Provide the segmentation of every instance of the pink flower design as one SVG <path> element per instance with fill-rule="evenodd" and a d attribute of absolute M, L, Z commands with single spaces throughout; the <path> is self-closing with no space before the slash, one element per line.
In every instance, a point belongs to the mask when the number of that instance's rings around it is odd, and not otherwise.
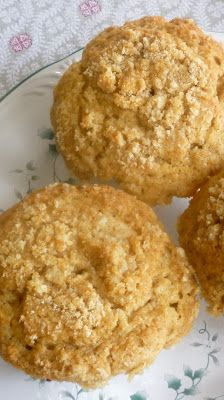
<path fill-rule="evenodd" d="M 79 6 L 82 14 L 85 16 L 90 16 L 99 12 L 101 9 L 99 2 L 96 0 L 90 0 L 86 1 Z"/>
<path fill-rule="evenodd" d="M 22 33 L 12 37 L 9 42 L 11 47 L 13 51 L 18 52 L 23 51 L 21 50 L 25 49 L 29 48 L 32 44 L 32 40 L 29 34 L 25 33 Z"/>

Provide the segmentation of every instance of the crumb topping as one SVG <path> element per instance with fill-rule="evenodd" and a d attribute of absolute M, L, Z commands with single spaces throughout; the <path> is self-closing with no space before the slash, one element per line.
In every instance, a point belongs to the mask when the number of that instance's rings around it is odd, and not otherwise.
<path fill-rule="evenodd" d="M 7 360 L 34 376 L 51 379 L 76 381 L 87 387 L 95 387 L 103 384 L 112 376 L 121 372 L 133 373 L 150 364 L 162 348 L 174 343 L 189 330 L 199 307 L 196 298 L 197 288 L 184 254 L 174 247 L 150 208 L 125 193 L 108 187 L 92 186 L 76 187 L 64 184 L 56 184 L 31 194 L 0 217 L 0 353 Z"/>

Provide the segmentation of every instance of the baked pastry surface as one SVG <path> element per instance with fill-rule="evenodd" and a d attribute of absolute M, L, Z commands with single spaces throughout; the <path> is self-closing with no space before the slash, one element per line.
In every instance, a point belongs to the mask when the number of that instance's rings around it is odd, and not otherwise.
<path fill-rule="evenodd" d="M 173 196 L 184 197 L 192 195 L 198 187 L 206 180 L 207 176 L 213 174 L 223 166 L 224 152 L 224 52 L 221 46 L 202 32 L 192 20 L 175 19 L 169 22 L 161 17 L 146 17 L 139 20 L 127 23 L 120 27 L 116 26 L 108 28 L 93 39 L 85 48 L 81 61 L 73 64 L 64 74 L 55 89 L 51 118 L 59 149 L 72 173 L 83 180 L 97 178 L 105 182 L 114 179 L 125 190 L 152 205 L 170 202 Z"/>
<path fill-rule="evenodd" d="M 190 330 L 198 310 L 197 287 L 183 252 L 172 244 L 154 213 L 148 206 L 125 193 L 106 186 L 90 186 L 76 187 L 66 184 L 55 184 L 30 194 L 22 201 L 0 216 L 0 353 L 4 359 L 33 376 L 46 379 L 76 381 L 85 387 L 96 387 L 104 384 L 112 376 L 121 372 L 132 374 L 151 364 L 161 349 L 175 343 Z"/>
<path fill-rule="evenodd" d="M 224 315 L 224 174 L 222 172 L 208 181 L 192 199 L 188 208 L 180 218 L 178 227 L 181 245 L 183 246 L 192 265 L 195 270 L 202 289 L 202 293 L 208 304 L 208 311 L 215 315 Z"/>

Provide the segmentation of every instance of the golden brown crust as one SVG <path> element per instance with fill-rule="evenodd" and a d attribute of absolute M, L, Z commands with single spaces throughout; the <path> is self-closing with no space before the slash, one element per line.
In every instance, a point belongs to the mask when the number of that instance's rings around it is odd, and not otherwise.
<path fill-rule="evenodd" d="M 188 208 L 180 218 L 178 226 L 180 241 L 185 250 L 190 262 L 195 270 L 202 289 L 202 293 L 208 304 L 208 311 L 215 315 L 224 315 L 224 173 L 222 172 L 209 180 L 192 199 Z"/>
<path fill-rule="evenodd" d="M 54 102 L 51 113 L 52 123 L 59 148 L 67 164 L 74 174 L 82 179 L 98 178 L 105 181 L 115 179 L 123 189 L 152 204 L 169 202 L 174 195 L 184 197 L 192 194 L 208 175 L 215 173 L 223 165 L 224 147 L 222 138 L 224 122 L 224 52 L 221 46 L 202 32 L 191 20 L 176 19 L 169 22 L 161 17 L 148 17 L 135 21 L 129 22 L 120 27 L 110 27 L 93 39 L 85 48 L 81 61 L 72 65 L 59 82 L 54 92 Z"/>
<path fill-rule="evenodd" d="M 112 376 L 121 372 L 135 373 L 151 363 L 161 349 L 174 343 L 188 332 L 198 311 L 197 288 L 184 254 L 171 243 L 154 213 L 148 206 L 125 193 L 106 186 L 90 186 L 76 187 L 65 184 L 55 184 L 31 194 L 0 217 L 0 353 L 4 359 L 35 377 L 75 381 L 86 387 L 95 387 L 103 384 Z"/>

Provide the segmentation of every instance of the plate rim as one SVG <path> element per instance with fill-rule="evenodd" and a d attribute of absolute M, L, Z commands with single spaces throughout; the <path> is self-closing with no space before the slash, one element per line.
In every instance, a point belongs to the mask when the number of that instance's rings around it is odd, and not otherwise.
<path fill-rule="evenodd" d="M 1 103 L 12 93 L 24 83 L 34 76 L 38 74 L 40 72 L 62 61 L 79 52 L 83 50 L 85 48 L 83 47 L 76 49 L 76 50 L 61 58 L 48 64 L 41 67 L 33 72 L 29 75 L 23 79 L 10 89 L 1 97 L 0 98 L 0 103 Z"/>

